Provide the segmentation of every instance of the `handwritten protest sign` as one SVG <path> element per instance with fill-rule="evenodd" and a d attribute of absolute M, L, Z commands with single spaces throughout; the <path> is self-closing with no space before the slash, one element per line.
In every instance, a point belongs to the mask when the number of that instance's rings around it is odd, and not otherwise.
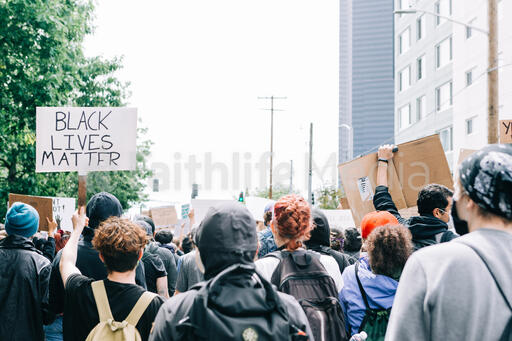
<path fill-rule="evenodd" d="M 500 143 L 507 144 L 508 144 L 512 143 L 512 120 L 501 120 L 499 125 L 500 127 Z"/>
<path fill-rule="evenodd" d="M 328 221 L 331 228 L 337 228 L 343 230 L 348 229 L 346 228 L 356 227 L 352 214 L 351 210 L 347 209 L 338 210 L 336 209 L 329 209 L 331 210 L 322 209 L 322 211 L 325 215 Z"/>
<path fill-rule="evenodd" d="M 166 206 L 162 207 L 150 208 L 149 213 L 155 225 L 155 229 L 167 228 L 178 224 L 178 219 L 176 210 L 174 206 Z"/>
<path fill-rule="evenodd" d="M 185 204 L 181 205 L 181 219 L 187 219 L 190 211 L 190 204 Z"/>
<path fill-rule="evenodd" d="M 21 202 L 29 205 L 35 208 L 39 215 L 39 231 L 48 231 L 48 224 L 46 218 L 53 220 L 52 211 L 52 198 L 47 197 L 33 196 L 17 194 L 9 193 L 9 208 L 16 202 Z"/>
<path fill-rule="evenodd" d="M 398 210 L 416 206 L 418 193 L 424 186 L 430 183 L 437 183 L 452 188 L 453 184 L 450 169 L 438 134 L 400 144 L 398 151 L 389 163 L 388 170 L 388 181 L 389 191 Z M 339 165 L 340 177 L 355 221 L 358 226 L 363 217 L 367 213 L 375 210 L 372 199 L 375 192 L 377 168 L 377 153 L 373 153 L 343 164 Z"/>
<path fill-rule="evenodd" d="M 36 112 L 36 172 L 97 171 L 134 170 L 136 165 L 136 140 L 137 112 L 136 108 L 98 107 L 37 107 Z"/>
<path fill-rule="evenodd" d="M 71 231 L 73 230 L 71 218 L 75 210 L 76 204 L 76 198 L 68 198 L 56 197 L 52 199 L 53 213 L 53 217 L 58 224 L 57 228 L 66 231 Z"/>

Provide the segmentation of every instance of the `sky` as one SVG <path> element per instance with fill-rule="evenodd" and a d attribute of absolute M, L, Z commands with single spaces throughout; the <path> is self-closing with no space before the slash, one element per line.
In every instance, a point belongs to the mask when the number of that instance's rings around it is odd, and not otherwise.
<path fill-rule="evenodd" d="M 131 94 L 128 106 L 137 108 L 141 125 L 148 128 L 147 137 L 154 142 L 150 163 L 160 184 L 160 193 L 151 193 L 152 200 L 185 201 L 190 197 L 192 183 L 198 183 L 200 198 L 231 198 L 247 188 L 251 192 L 268 186 L 268 153 L 270 149 L 270 110 L 270 101 L 257 98 L 268 96 L 287 97 L 275 101 L 274 121 L 274 186 L 278 183 L 288 187 L 290 182 L 290 160 L 293 160 L 293 185 L 303 196 L 307 194 L 309 124 L 313 122 L 313 189 L 329 183 L 337 183 L 338 113 L 339 0 L 149 0 L 145 1 L 119 0 L 103 0 L 96 3 L 95 32 L 85 40 L 85 55 L 109 58 L 122 55 L 124 68 L 117 74 L 121 80 L 129 81 Z"/>

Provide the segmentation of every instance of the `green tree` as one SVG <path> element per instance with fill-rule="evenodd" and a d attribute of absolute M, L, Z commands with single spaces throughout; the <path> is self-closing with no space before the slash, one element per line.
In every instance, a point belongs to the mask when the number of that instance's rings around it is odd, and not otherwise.
<path fill-rule="evenodd" d="M 298 192 L 294 190 L 293 189 L 291 193 L 288 185 L 287 187 L 277 184 L 279 185 L 273 185 L 272 190 L 272 198 L 273 200 L 277 200 L 283 196 L 292 193 L 298 194 Z M 269 199 L 269 187 L 262 189 L 256 189 L 254 193 L 255 196 Z"/>
<path fill-rule="evenodd" d="M 340 203 L 340 200 L 344 193 L 341 189 L 334 185 L 325 185 L 315 191 L 315 196 L 316 202 L 318 207 L 322 209 L 337 209 Z"/>
<path fill-rule="evenodd" d="M 114 75 L 121 67 L 121 59 L 105 60 L 99 57 L 89 58 L 84 56 L 82 45 L 84 37 L 92 32 L 93 3 L 89 0 L 0 0 L 0 202 L 6 202 L 8 193 L 16 193 L 52 196 L 75 196 L 77 192 L 77 173 L 35 173 L 35 112 L 37 106 L 124 106 L 128 95 L 127 90 L 128 84 L 120 82 Z M 130 172 L 103 172 L 91 173 L 88 177 L 88 194 L 107 189 L 119 198 L 124 208 L 143 199 L 144 179 L 151 175 L 144 161 L 149 153 L 151 142 L 143 141 L 138 143 L 137 160 L 137 170 Z M 0 206 L 0 218 L 5 216 L 6 204 Z M 139 137 L 144 134 L 145 130 L 139 130 Z"/>

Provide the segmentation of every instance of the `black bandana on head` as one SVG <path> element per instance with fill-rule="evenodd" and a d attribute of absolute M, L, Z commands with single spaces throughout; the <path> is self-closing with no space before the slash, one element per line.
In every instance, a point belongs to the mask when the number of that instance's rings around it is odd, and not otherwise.
<path fill-rule="evenodd" d="M 502 145 L 493 144 L 485 147 L 472 155 L 462 163 L 459 169 L 459 177 L 462 185 L 472 200 L 485 210 L 499 216 L 512 220 L 512 145 Z"/>

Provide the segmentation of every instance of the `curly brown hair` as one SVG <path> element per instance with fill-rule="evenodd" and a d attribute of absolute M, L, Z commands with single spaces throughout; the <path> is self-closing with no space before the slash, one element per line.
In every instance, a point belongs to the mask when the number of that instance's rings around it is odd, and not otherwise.
<path fill-rule="evenodd" d="M 94 247 L 102 256 L 107 269 L 109 273 L 113 271 L 120 272 L 124 272 L 132 270 L 136 267 L 140 253 L 146 244 L 147 240 L 146 232 L 136 224 L 127 219 L 116 217 L 112 217 L 101 223 L 95 233 L 92 243 Z"/>
<path fill-rule="evenodd" d="M 284 196 L 277 201 L 274 206 L 274 216 L 277 223 L 277 232 L 279 236 L 290 240 L 287 244 L 287 248 L 292 251 L 298 248 L 302 245 L 302 241 L 310 239 L 310 233 L 313 227 L 311 216 L 311 210 L 308 203 L 300 196 L 293 194 Z"/>
<path fill-rule="evenodd" d="M 369 257 L 370 266 L 373 273 L 387 276 L 395 279 L 399 278 L 407 260 L 413 251 L 412 236 L 408 228 L 400 225 L 390 225 L 388 224 L 374 229 L 367 238 L 366 245 Z"/>

